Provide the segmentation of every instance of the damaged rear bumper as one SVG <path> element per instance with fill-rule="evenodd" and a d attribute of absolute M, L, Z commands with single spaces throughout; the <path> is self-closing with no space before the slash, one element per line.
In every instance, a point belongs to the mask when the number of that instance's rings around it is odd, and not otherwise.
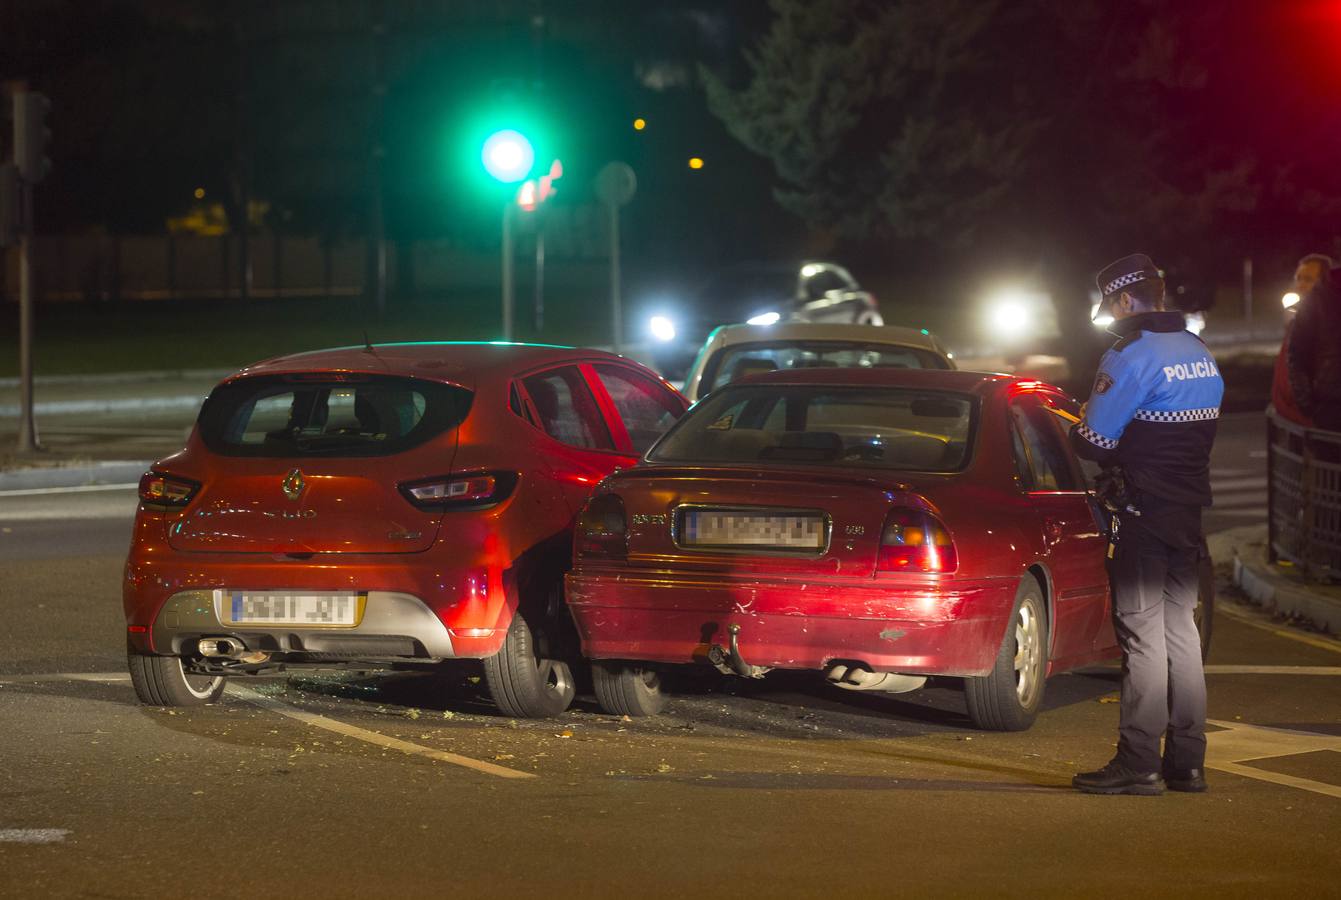
<path fill-rule="evenodd" d="M 872 581 L 859 584 L 795 583 L 680 575 L 632 575 L 621 572 L 580 571 L 567 575 L 567 601 L 582 640 L 583 653 L 590 658 L 682 663 L 707 662 L 712 644 L 725 644 L 730 626 L 739 625 L 739 652 L 752 664 L 771 668 L 826 669 L 833 661 L 858 661 L 876 672 L 968 676 L 987 674 L 999 652 L 1018 584 L 1012 579 L 998 578 L 911 585 Z"/>

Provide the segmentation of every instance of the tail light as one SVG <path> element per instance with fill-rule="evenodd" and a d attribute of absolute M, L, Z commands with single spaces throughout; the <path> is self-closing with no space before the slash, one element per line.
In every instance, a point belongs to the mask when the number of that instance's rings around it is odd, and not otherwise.
<path fill-rule="evenodd" d="M 515 487 L 518 477 L 514 472 L 488 472 L 437 477 L 398 485 L 400 492 L 414 506 L 426 510 L 477 509 L 493 506 L 507 498 Z"/>
<path fill-rule="evenodd" d="M 881 572 L 947 573 L 957 569 L 957 551 L 947 529 L 937 517 L 924 510 L 909 508 L 897 508 L 889 514 L 882 533 L 877 568 Z"/>
<path fill-rule="evenodd" d="M 145 506 L 163 508 L 180 508 L 187 505 L 201 486 L 198 482 L 176 476 L 150 471 L 141 476 L 138 488 L 139 499 Z"/>
<path fill-rule="evenodd" d="M 617 494 L 604 494 L 594 498 L 586 505 L 578 521 L 576 539 L 576 552 L 579 557 L 606 559 L 624 559 L 627 555 L 627 524 L 624 503 Z"/>

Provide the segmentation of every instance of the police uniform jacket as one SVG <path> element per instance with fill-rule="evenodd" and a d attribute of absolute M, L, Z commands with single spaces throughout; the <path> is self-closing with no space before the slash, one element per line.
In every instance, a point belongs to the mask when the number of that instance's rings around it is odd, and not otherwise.
<path fill-rule="evenodd" d="M 1144 502 L 1202 507 L 1211 505 L 1209 462 L 1223 391 L 1223 381 L 1213 358 L 1202 340 L 1186 330 L 1183 315 L 1176 311 L 1155 311 L 1120 319 L 1109 328 L 1121 338 L 1105 353 L 1082 419 L 1071 431 L 1071 441 L 1078 454 L 1104 466 L 1121 465 L 1138 507 Z"/>

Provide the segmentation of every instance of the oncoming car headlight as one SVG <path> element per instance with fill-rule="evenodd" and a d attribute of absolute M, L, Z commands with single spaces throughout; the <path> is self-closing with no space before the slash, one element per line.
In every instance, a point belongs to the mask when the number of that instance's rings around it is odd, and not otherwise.
<path fill-rule="evenodd" d="M 1107 311 L 1100 313 L 1101 302 L 1094 302 L 1091 308 L 1091 318 L 1095 327 L 1102 328 L 1106 328 L 1114 322 L 1114 317 Z"/>
<path fill-rule="evenodd" d="M 781 317 L 779 313 L 775 311 L 770 311 L 751 317 L 747 321 L 747 325 L 764 326 L 772 325 L 778 322 Z"/>
<path fill-rule="evenodd" d="M 658 341 L 667 342 L 674 340 L 677 332 L 674 322 L 669 318 L 663 315 L 656 315 L 649 318 L 648 328 L 652 337 Z"/>

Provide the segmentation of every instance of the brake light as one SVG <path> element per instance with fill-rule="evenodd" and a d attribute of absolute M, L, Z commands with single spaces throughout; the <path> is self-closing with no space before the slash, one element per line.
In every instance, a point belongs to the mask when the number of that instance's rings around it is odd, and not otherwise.
<path fill-rule="evenodd" d="M 151 471 L 142 476 L 139 483 L 138 492 L 140 501 L 147 506 L 178 508 L 186 506 L 200 487 L 199 483 L 191 480 Z"/>
<path fill-rule="evenodd" d="M 927 511 L 910 508 L 898 508 L 889 513 L 882 533 L 877 568 L 881 572 L 904 572 L 937 573 L 953 572 L 957 567 L 957 551 L 948 531 L 939 519 Z"/>
<path fill-rule="evenodd" d="M 578 521 L 576 540 L 576 552 L 579 557 L 606 559 L 624 559 L 627 555 L 627 523 L 624 503 L 617 494 L 603 494 L 592 499 L 585 507 Z"/>
<path fill-rule="evenodd" d="M 437 510 L 460 508 L 482 508 L 495 505 L 505 499 L 516 485 L 517 473 L 505 472 L 491 472 L 466 475 L 445 476 L 402 484 L 399 489 L 403 496 L 412 504 L 422 509 Z"/>

